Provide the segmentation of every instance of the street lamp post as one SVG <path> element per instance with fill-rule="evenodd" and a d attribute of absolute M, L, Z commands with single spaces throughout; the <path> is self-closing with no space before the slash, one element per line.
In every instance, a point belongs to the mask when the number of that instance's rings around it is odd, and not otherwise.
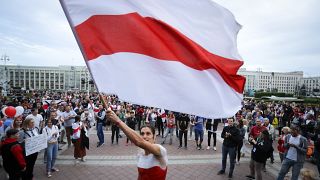
<path fill-rule="evenodd" d="M 4 76 L 3 89 L 3 93 L 2 91 L 3 96 L 7 96 L 7 83 L 8 85 L 7 77 L 7 73 L 6 62 L 10 60 L 9 56 L 7 56 L 6 54 L 1 56 L 1 60 L 4 61 Z"/>

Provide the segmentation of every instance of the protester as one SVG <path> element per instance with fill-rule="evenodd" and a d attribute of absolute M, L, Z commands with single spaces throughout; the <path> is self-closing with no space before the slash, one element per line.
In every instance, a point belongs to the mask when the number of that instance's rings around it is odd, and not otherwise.
<path fill-rule="evenodd" d="M 208 143 L 207 150 L 211 149 L 210 148 L 211 140 L 211 135 L 213 138 L 213 150 L 216 151 L 216 144 L 217 140 L 216 133 L 219 121 L 219 119 L 207 119 L 206 122 L 206 129 L 208 133 Z"/>
<path fill-rule="evenodd" d="M 85 108 L 83 112 L 81 114 L 81 120 L 82 122 L 86 122 L 87 125 L 88 123 L 88 128 L 91 128 L 94 124 L 94 116 L 90 113 L 89 112 L 87 108 Z"/>
<path fill-rule="evenodd" d="M 156 124 L 157 124 L 158 132 L 157 136 L 160 136 L 160 133 L 162 138 L 164 137 L 164 133 L 165 125 L 164 125 L 166 121 L 166 114 L 164 109 L 158 109 L 157 115 L 157 119 Z"/>
<path fill-rule="evenodd" d="M 237 162 L 236 162 L 239 166 L 240 162 L 241 154 L 241 150 L 243 145 L 243 141 L 246 133 L 246 129 L 244 127 L 243 122 L 244 121 L 240 120 L 239 119 L 237 127 L 239 131 L 240 140 L 237 145 L 237 149 L 236 147 L 237 151 L 236 150 L 237 158 Z"/>
<path fill-rule="evenodd" d="M 143 126 L 140 130 L 140 136 L 132 129 L 122 122 L 115 113 L 108 109 L 107 113 L 107 117 L 114 123 L 120 127 L 120 128 L 134 144 L 143 150 L 138 154 L 138 179 L 142 180 L 146 180 L 153 179 L 162 180 L 166 179 L 167 169 L 167 162 L 168 162 L 166 149 L 162 146 L 158 144 L 155 144 L 155 131 L 153 127 Z"/>
<path fill-rule="evenodd" d="M 223 138 L 222 155 L 222 167 L 220 171 L 219 170 L 218 175 L 225 174 L 226 164 L 227 156 L 229 153 L 230 165 L 228 178 L 232 178 L 233 176 L 233 172 L 235 165 L 236 148 L 239 141 L 239 131 L 234 125 L 233 119 L 228 119 L 227 122 L 228 122 L 228 126 L 225 126 L 221 134 L 221 138 Z"/>
<path fill-rule="evenodd" d="M 95 114 L 96 122 L 96 126 L 97 134 L 99 141 L 98 143 L 97 141 L 97 147 L 100 147 L 104 145 L 104 138 L 103 127 L 105 119 L 106 114 L 105 111 L 105 110 L 102 105 L 99 105 L 99 112 Z"/>
<path fill-rule="evenodd" d="M 71 139 L 72 129 L 72 125 L 75 121 L 75 119 L 76 113 L 72 110 L 71 109 L 71 108 L 68 104 L 65 108 L 65 112 L 62 115 L 62 116 L 64 120 L 64 126 L 66 133 L 68 145 L 69 148 L 71 145 Z"/>
<path fill-rule="evenodd" d="M 23 177 L 23 175 L 26 170 L 26 163 L 23 152 L 23 147 L 19 144 L 17 140 L 19 137 L 19 132 L 18 130 L 13 128 L 14 129 L 9 129 L 6 133 L 6 138 L 2 141 L 1 150 L 3 162 L 3 166 L 5 170 L 8 174 L 9 176 L 9 180 L 18 180 Z"/>
<path fill-rule="evenodd" d="M 277 148 L 279 153 L 279 156 L 282 164 L 284 157 L 284 155 L 287 150 L 284 146 L 285 139 L 286 137 L 290 132 L 290 128 L 288 127 L 283 127 L 282 129 L 282 133 L 278 140 L 278 144 Z"/>
<path fill-rule="evenodd" d="M 300 172 L 301 176 L 301 179 L 304 180 L 316 180 L 317 178 L 315 172 L 311 170 L 306 168 L 302 168 Z"/>
<path fill-rule="evenodd" d="M 190 115 L 189 131 L 189 140 L 188 138 L 189 141 L 192 140 L 192 135 L 194 130 L 194 126 L 195 116 L 194 115 Z"/>
<path fill-rule="evenodd" d="M 134 114 L 134 111 L 132 110 L 131 109 L 129 117 L 126 118 L 126 122 L 127 126 L 134 130 L 135 130 L 136 122 Z M 126 146 L 128 146 L 129 140 L 128 136 L 127 138 L 126 142 Z"/>
<path fill-rule="evenodd" d="M 5 130 L 8 131 L 10 129 L 15 129 L 19 131 L 20 131 L 22 127 L 22 123 L 23 119 L 22 121 L 22 115 L 18 116 L 14 118 L 12 126 L 9 127 Z"/>
<path fill-rule="evenodd" d="M 60 124 L 61 124 L 60 127 L 60 138 L 59 143 L 62 144 L 66 144 L 66 141 L 65 143 L 64 138 L 66 134 L 66 130 L 64 126 L 64 120 L 63 115 L 65 111 L 65 107 L 62 105 L 60 105 L 58 109 L 56 111 L 56 117 L 55 119 L 59 120 Z M 56 125 L 58 125 L 57 123 Z"/>
<path fill-rule="evenodd" d="M 268 157 L 268 155 L 272 149 L 272 143 L 270 139 L 270 135 L 268 131 L 269 130 L 265 130 L 263 131 L 262 131 L 256 141 L 253 137 L 251 137 L 249 138 L 249 142 L 254 145 L 253 146 L 251 153 L 250 168 L 250 175 L 245 176 L 250 179 L 253 179 L 262 180 L 262 170 L 265 164 Z"/>
<path fill-rule="evenodd" d="M 286 136 L 285 140 L 284 147 L 288 149 L 288 150 L 284 155 L 284 159 L 282 163 L 281 169 L 277 178 L 277 180 L 283 180 L 285 176 L 288 172 L 291 166 L 292 168 L 292 180 L 297 180 L 299 176 L 300 171 L 302 168 L 305 161 L 307 146 L 307 139 L 301 135 L 300 134 L 300 128 L 297 126 L 292 126 L 291 129 L 291 136 L 290 134 Z"/>
<path fill-rule="evenodd" d="M 47 122 L 47 126 L 44 129 L 44 131 L 47 135 L 47 150 L 46 148 L 47 154 L 47 161 L 46 166 L 47 176 L 48 178 L 52 176 L 51 172 L 58 172 L 59 170 L 59 169 L 55 167 L 55 163 L 58 152 L 58 143 L 59 133 L 59 129 L 55 124 L 54 126 L 50 117 Z"/>
<path fill-rule="evenodd" d="M 183 113 L 184 114 L 179 115 L 178 118 L 176 118 L 178 122 L 179 136 L 179 145 L 178 149 L 182 148 L 182 139 L 184 136 L 184 148 L 187 149 L 187 141 L 188 131 L 188 127 L 190 120 L 190 119 L 187 115 Z"/>
<path fill-rule="evenodd" d="M 268 131 L 270 136 L 270 138 L 269 138 L 271 142 L 272 145 L 274 138 L 275 140 L 275 130 L 272 124 L 270 123 L 268 118 L 264 118 L 264 125 Z M 273 152 L 272 152 L 270 157 L 271 163 L 274 163 L 274 159 Z M 264 168 L 265 170 L 265 167 Z"/>
<path fill-rule="evenodd" d="M 172 140 L 173 134 L 175 127 L 175 118 L 174 114 L 170 111 L 168 114 L 167 121 L 167 126 L 166 133 L 165 133 L 163 142 L 160 144 L 165 144 L 166 139 L 169 133 L 170 133 L 170 140 L 169 145 L 173 144 L 172 143 Z"/>
<path fill-rule="evenodd" d="M 75 164 L 79 163 L 78 159 L 79 159 L 83 162 L 85 162 L 86 150 L 86 148 L 83 141 L 85 135 L 86 137 L 87 135 L 87 125 L 79 120 L 81 120 L 81 118 L 78 114 L 75 118 L 75 122 L 72 125 L 73 132 L 72 139 L 74 146 L 74 152 Z"/>
<path fill-rule="evenodd" d="M 40 134 L 40 130 L 36 127 L 35 128 L 35 123 L 33 119 L 29 118 L 31 119 L 25 119 L 22 125 L 22 129 L 20 131 L 19 137 L 19 141 L 20 143 L 24 143 L 25 139 L 28 138 L 35 136 L 37 136 Z M 23 175 L 23 179 L 30 180 L 34 177 L 33 172 L 34 166 L 38 156 L 38 152 L 33 153 L 25 157 L 26 163 L 26 170 L 24 174 Z"/>
<path fill-rule="evenodd" d="M 30 113 L 27 117 L 26 115 L 26 119 L 32 118 L 33 119 L 35 123 L 35 127 L 39 128 L 40 129 L 44 128 L 44 120 L 42 116 L 43 115 L 38 114 L 38 109 L 36 108 L 32 108 L 31 111 L 31 115 Z"/>
<path fill-rule="evenodd" d="M 116 139 L 116 143 L 118 146 L 119 132 L 119 127 L 115 124 L 112 122 L 111 123 L 111 132 L 112 130 L 111 139 L 111 144 L 114 144 L 114 138 Z M 117 110 L 116 113 L 119 118 L 121 117 L 119 117 L 120 115 L 120 110 Z"/>
<path fill-rule="evenodd" d="M 257 138 L 260 134 L 262 131 L 267 130 L 265 126 L 263 126 L 260 119 L 256 119 L 256 125 L 251 128 L 249 135 L 249 137 L 251 137 L 256 140 L 257 140 Z"/>
<path fill-rule="evenodd" d="M 320 120 L 319 122 L 318 120 L 317 125 L 315 128 L 314 134 L 311 134 L 311 138 L 314 142 L 314 156 L 318 171 L 319 175 L 320 178 Z"/>
<path fill-rule="evenodd" d="M 195 135 L 195 139 L 198 151 L 202 149 L 202 145 L 204 133 L 204 128 L 205 118 L 198 116 L 195 118 L 194 127 Z"/>

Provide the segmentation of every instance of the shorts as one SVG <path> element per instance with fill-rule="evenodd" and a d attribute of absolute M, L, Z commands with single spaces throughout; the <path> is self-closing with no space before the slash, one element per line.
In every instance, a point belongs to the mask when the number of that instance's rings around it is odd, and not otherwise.
<path fill-rule="evenodd" d="M 195 140 L 198 141 L 200 135 L 200 141 L 203 141 L 204 131 L 203 130 L 195 129 L 194 128 L 195 134 Z"/>

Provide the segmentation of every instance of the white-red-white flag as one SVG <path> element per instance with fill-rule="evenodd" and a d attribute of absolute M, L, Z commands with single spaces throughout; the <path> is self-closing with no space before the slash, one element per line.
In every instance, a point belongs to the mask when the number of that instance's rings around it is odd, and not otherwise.
<path fill-rule="evenodd" d="M 237 36 L 240 26 L 228 10 L 210 0 L 189 0 L 185 1 L 179 0 L 60 0 L 61 3 L 93 77 L 100 92 L 118 95 L 120 99 L 137 104 L 155 107 L 207 117 L 216 118 L 233 116 L 241 107 L 242 95 L 245 81 L 244 77 L 237 75 L 237 71 L 243 63 L 238 53 L 236 44 Z"/>

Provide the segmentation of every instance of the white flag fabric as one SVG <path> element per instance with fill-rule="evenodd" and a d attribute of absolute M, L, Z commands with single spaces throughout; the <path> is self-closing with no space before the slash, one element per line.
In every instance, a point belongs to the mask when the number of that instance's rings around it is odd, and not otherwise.
<path fill-rule="evenodd" d="M 243 63 L 237 49 L 237 34 L 240 28 L 231 12 L 210 0 L 118 0 L 60 0 L 63 8 L 97 86 L 100 92 L 118 95 L 120 99 L 136 104 L 167 109 L 173 111 L 191 114 L 209 118 L 223 118 L 232 116 L 240 109 L 245 78 L 236 74 Z"/>

